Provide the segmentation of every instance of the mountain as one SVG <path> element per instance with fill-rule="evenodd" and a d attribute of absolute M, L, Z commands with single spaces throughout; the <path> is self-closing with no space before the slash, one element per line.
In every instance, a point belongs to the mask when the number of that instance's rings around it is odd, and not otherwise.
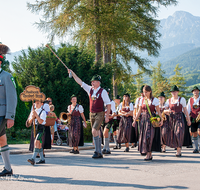
<path fill-rule="evenodd" d="M 160 22 L 160 29 L 159 31 L 162 35 L 160 39 L 163 49 L 171 47 L 179 44 L 188 43 L 193 43 L 197 46 L 200 46 L 200 17 L 194 16 L 191 14 L 187 12 L 183 11 L 177 11 L 171 16 L 170 16 L 166 19 L 162 19 Z"/>

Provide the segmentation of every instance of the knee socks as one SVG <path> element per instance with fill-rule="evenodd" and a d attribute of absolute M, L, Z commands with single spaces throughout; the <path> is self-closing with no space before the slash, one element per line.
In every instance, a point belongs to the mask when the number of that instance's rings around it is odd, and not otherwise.
<path fill-rule="evenodd" d="M 195 149 L 199 150 L 198 149 L 198 137 L 193 137 L 193 140 L 195 145 Z"/>
<path fill-rule="evenodd" d="M 9 149 L 8 145 L 4 145 L 6 146 L 1 147 L 1 152 L 0 150 L 2 158 L 2 159 L 6 170 L 11 171 L 11 167 L 9 155 Z"/>

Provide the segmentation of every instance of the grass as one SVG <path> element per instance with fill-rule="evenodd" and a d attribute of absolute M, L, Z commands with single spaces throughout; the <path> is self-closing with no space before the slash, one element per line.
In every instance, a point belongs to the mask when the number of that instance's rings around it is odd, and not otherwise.
<path fill-rule="evenodd" d="M 17 140 L 11 139 L 13 140 L 8 140 L 8 144 L 29 144 L 30 143 L 30 139 L 26 140 Z"/>

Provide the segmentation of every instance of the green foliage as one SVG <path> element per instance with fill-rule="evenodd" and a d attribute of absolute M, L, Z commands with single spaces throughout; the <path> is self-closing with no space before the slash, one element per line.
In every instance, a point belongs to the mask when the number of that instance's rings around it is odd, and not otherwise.
<path fill-rule="evenodd" d="M 58 115 L 62 112 L 67 110 L 67 106 L 71 104 L 70 99 L 71 95 L 73 94 L 77 95 L 78 101 L 79 104 L 83 105 L 86 118 L 88 118 L 89 108 L 89 99 L 87 93 L 75 82 L 73 78 L 69 78 L 67 70 L 65 68 L 49 49 L 42 47 L 38 47 L 40 48 L 34 49 L 29 48 L 27 54 L 22 51 L 22 55 L 15 59 L 13 63 L 13 67 L 17 78 L 23 89 L 28 85 L 34 85 L 40 87 L 41 91 L 48 97 L 51 97 L 55 106 L 56 115 Z M 94 65 L 94 55 L 86 49 L 80 49 L 76 46 L 68 46 L 63 44 L 57 50 L 53 49 L 54 51 L 68 67 L 74 71 L 83 81 L 90 85 L 90 81 L 93 75 L 97 74 L 101 75 L 102 79 L 101 86 L 111 88 L 112 66 L 108 64 L 104 66 Z"/>
<path fill-rule="evenodd" d="M 1 68 L 6 71 L 10 73 L 11 73 L 11 71 L 9 67 L 10 64 L 8 60 L 6 60 L 6 56 L 4 56 L 3 61 L 1 65 Z"/>
<path fill-rule="evenodd" d="M 84 140 L 85 142 L 89 142 L 93 141 L 92 134 L 92 132 L 91 123 L 87 121 L 86 120 L 87 126 L 86 128 L 83 128 Z"/>

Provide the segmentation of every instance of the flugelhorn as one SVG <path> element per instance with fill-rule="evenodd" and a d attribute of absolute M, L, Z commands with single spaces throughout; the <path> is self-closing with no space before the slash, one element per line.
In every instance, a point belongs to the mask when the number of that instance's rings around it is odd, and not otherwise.
<path fill-rule="evenodd" d="M 199 113 L 196 119 L 196 124 L 200 119 L 200 113 Z"/>

